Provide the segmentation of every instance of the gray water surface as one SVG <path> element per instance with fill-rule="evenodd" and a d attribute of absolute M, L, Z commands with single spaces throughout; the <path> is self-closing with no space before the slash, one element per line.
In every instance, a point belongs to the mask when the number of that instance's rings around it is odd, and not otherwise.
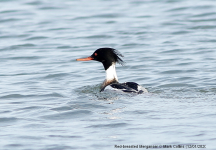
<path fill-rule="evenodd" d="M 46 0 L 0 0 L 0 128 L 0 150 L 60 150 L 83 149 L 93 150 L 98 149 L 118 149 L 114 145 L 206 145 L 206 149 L 215 150 L 216 130 L 216 51 L 216 2 L 212 0 L 121 0 L 117 1 L 105 0 L 73 0 L 50 1 Z M 138 95 L 117 93 L 112 91 L 99 92 L 99 88 L 104 79 L 105 75 L 102 64 L 94 61 L 88 62 L 76 62 L 77 58 L 90 56 L 99 47 L 111 47 L 120 51 L 124 56 L 125 66 L 117 65 L 117 74 L 120 82 L 136 82 L 148 89 L 149 93 Z"/>

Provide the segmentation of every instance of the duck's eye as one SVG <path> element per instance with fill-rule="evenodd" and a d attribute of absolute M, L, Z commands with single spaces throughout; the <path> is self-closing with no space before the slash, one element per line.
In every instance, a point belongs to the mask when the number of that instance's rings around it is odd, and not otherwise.
<path fill-rule="evenodd" d="M 93 54 L 96 56 L 99 54 L 95 53 Z"/>

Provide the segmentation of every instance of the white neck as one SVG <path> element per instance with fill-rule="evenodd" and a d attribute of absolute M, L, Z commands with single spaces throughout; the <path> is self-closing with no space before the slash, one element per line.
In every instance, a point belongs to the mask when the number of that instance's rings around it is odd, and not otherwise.
<path fill-rule="evenodd" d="M 103 91 L 107 85 L 108 86 L 110 84 L 117 82 L 118 82 L 118 80 L 115 67 L 115 63 L 113 63 L 106 71 L 106 78 L 102 84 L 101 86 L 101 90 L 99 91 Z"/>
<path fill-rule="evenodd" d="M 109 81 L 114 80 L 118 81 L 118 80 L 115 67 L 115 63 L 113 63 L 106 71 L 106 80 Z"/>

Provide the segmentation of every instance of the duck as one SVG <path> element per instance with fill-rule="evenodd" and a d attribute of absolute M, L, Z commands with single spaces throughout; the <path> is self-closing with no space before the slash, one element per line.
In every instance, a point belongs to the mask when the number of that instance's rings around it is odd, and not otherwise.
<path fill-rule="evenodd" d="M 118 78 L 116 72 L 116 63 L 121 64 L 119 65 L 124 65 L 124 62 L 121 57 L 124 57 L 119 51 L 113 48 L 108 48 L 104 47 L 106 48 L 100 48 L 98 49 L 90 56 L 89 57 L 76 59 L 76 61 L 90 61 L 92 60 L 97 61 L 102 63 L 105 71 L 106 73 L 106 77 L 104 81 L 101 85 L 100 88 L 100 92 L 104 91 L 106 87 L 106 89 L 112 89 L 128 93 L 138 93 L 136 94 L 148 93 L 147 89 L 146 89 L 140 85 L 134 82 L 128 82 L 120 83 L 118 82 Z"/>

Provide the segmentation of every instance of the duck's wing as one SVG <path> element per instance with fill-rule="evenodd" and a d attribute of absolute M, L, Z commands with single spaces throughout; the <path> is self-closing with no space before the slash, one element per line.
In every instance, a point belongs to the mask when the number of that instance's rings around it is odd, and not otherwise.
<path fill-rule="evenodd" d="M 138 84 L 134 82 L 126 82 L 124 83 L 114 83 L 110 85 L 111 87 L 115 89 L 122 90 L 123 92 L 136 93 L 140 94 L 142 93 L 146 93 L 147 91 L 147 90 Z"/>

